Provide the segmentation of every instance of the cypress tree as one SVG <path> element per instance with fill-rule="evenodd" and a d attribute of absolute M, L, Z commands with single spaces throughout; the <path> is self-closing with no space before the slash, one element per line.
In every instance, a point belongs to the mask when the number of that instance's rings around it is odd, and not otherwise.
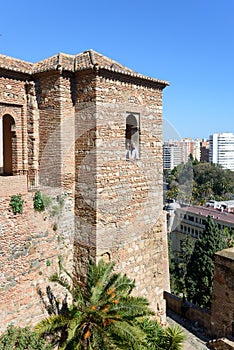
<path fill-rule="evenodd" d="M 187 296 L 190 301 L 202 307 L 206 308 L 210 308 L 211 304 L 213 282 L 214 268 L 215 253 L 223 249 L 227 248 L 227 243 L 224 236 L 223 232 L 219 229 L 217 224 L 213 221 L 211 217 L 208 217 L 206 225 L 204 231 L 201 236 L 196 242 L 187 270 L 186 283 Z"/>

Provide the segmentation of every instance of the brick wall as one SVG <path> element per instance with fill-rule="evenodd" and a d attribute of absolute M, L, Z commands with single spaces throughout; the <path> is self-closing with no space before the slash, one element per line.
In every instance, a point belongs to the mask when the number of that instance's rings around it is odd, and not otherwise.
<path fill-rule="evenodd" d="M 16 176 L 7 176 L 5 177 L 1 176 L 0 179 L 0 198 L 19 194 L 19 193 L 23 194 L 27 193 L 28 189 L 27 184 L 27 176 L 25 175 L 20 175 Z"/>
<path fill-rule="evenodd" d="M 49 282 L 48 277 L 58 269 L 58 255 L 63 256 L 65 266 L 71 270 L 73 265 L 73 239 L 72 230 L 69 219 L 71 210 L 70 203 L 70 199 L 66 197 L 62 208 L 56 198 L 62 194 L 51 192 L 47 192 L 47 196 L 53 201 L 47 210 L 41 213 L 35 212 L 33 208 L 33 193 L 23 194 L 24 201 L 23 214 L 18 214 L 14 215 L 9 208 L 10 197 L 0 198 L 0 265 L 1 269 L 0 278 L 0 296 L 1 300 L 0 311 L 1 316 L 0 323 L 0 332 L 4 330 L 10 322 L 20 326 L 26 325 L 31 326 L 47 315 L 46 314 L 37 294 L 37 289 L 38 285 L 44 293 Z M 62 297 L 63 292 L 52 284 L 52 287 L 56 294 Z"/>
<path fill-rule="evenodd" d="M 193 322 L 198 322 L 199 326 L 203 327 L 207 335 L 210 335 L 210 324 L 211 316 L 210 312 L 207 311 L 203 309 L 198 306 L 188 302 L 186 302 L 186 311 L 184 316 L 183 314 L 182 307 L 184 306 L 182 299 L 170 293 L 166 292 L 164 294 L 167 305 L 167 308 L 171 309 L 173 311 L 177 314 L 181 316 L 183 316 L 187 319 Z"/>
<path fill-rule="evenodd" d="M 139 84 L 116 79 L 115 75 L 107 76 L 101 73 L 96 75 L 93 73 L 79 74 L 76 104 L 76 122 L 78 126 L 76 137 L 76 190 L 75 194 L 76 212 L 76 247 L 77 261 L 86 261 L 92 256 L 99 258 L 105 256 L 116 262 L 116 269 L 125 272 L 136 280 L 137 287 L 136 292 L 149 299 L 152 307 L 163 321 L 165 316 L 165 306 L 163 298 L 163 290 L 169 290 L 167 255 L 167 242 L 165 228 L 165 220 L 162 208 L 162 152 L 161 148 L 162 130 L 162 92 L 159 88 L 155 89 Z M 133 162 L 127 162 L 125 156 L 125 139 L 126 119 L 129 112 L 140 114 L 140 160 Z"/>
<path fill-rule="evenodd" d="M 229 248 L 217 253 L 216 252 L 215 266 L 213 287 L 211 315 L 211 331 L 213 336 L 217 338 L 222 337 L 234 337 L 234 248 Z"/>

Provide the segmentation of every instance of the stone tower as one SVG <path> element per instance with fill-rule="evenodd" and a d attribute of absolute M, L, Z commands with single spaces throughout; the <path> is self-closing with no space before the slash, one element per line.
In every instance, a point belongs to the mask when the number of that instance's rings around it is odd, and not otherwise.
<path fill-rule="evenodd" d="M 162 292 L 169 289 L 169 280 L 166 229 L 163 208 L 162 123 L 162 91 L 169 83 L 141 75 L 122 65 L 92 50 L 76 55 L 59 54 L 34 64 L 0 55 L 1 83 L 0 108 L 0 121 L 4 131 L 3 135 L 8 133 L 8 142 L 0 139 L 0 171 L 4 177 L 0 177 L 0 197 L 6 197 L 21 191 L 26 192 L 35 188 L 43 190 L 49 188 L 59 189 L 67 195 L 66 214 L 59 228 L 61 236 L 66 231 L 70 247 L 67 253 L 79 268 L 81 274 L 85 275 L 85 268 L 90 258 L 97 260 L 101 258 L 116 262 L 116 270 L 122 272 L 135 279 L 136 285 L 135 293 L 148 298 L 152 307 L 163 323 L 165 319 L 165 306 Z M 45 249 L 49 251 L 49 243 Z"/>

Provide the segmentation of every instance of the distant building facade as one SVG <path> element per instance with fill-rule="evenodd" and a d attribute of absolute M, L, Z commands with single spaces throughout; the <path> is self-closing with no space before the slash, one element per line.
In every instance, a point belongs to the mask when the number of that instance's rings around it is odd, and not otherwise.
<path fill-rule="evenodd" d="M 209 162 L 209 154 L 210 144 L 209 140 L 201 140 L 200 143 L 200 161 L 203 162 Z"/>
<path fill-rule="evenodd" d="M 172 142 L 168 141 L 170 142 L 164 142 L 163 147 L 163 168 L 166 170 L 171 170 L 178 165 L 181 164 L 181 150 L 178 143 L 176 142 Z"/>
<path fill-rule="evenodd" d="M 164 169 L 171 170 L 176 166 L 180 164 L 185 164 L 188 160 L 191 154 L 194 159 L 196 159 L 200 162 L 200 140 L 195 140 L 188 138 L 184 138 L 180 140 L 173 140 L 165 141 L 163 145 L 163 161 Z"/>
<path fill-rule="evenodd" d="M 234 134 L 232 133 L 216 133 L 212 135 L 209 137 L 210 144 L 209 161 L 215 164 L 220 164 L 223 168 L 228 169 L 234 171 Z"/>
<path fill-rule="evenodd" d="M 172 250 L 176 260 L 178 260 L 180 256 L 182 242 L 188 235 L 194 243 L 202 234 L 205 228 L 208 216 L 210 216 L 218 225 L 220 229 L 227 228 L 234 230 L 234 201 L 228 201 L 223 203 L 223 207 L 219 209 L 216 209 L 212 206 L 207 207 L 195 206 L 176 208 L 173 216 L 169 211 L 168 216 L 168 232 L 170 236 L 172 244 Z"/>

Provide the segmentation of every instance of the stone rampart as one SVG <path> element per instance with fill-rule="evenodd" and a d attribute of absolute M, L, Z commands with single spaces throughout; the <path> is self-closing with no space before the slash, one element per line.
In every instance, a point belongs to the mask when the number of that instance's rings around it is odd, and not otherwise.
<path fill-rule="evenodd" d="M 229 248 L 216 253 L 215 266 L 213 288 L 212 300 L 211 315 L 211 332 L 213 337 L 217 338 L 226 337 L 234 337 L 234 248 Z"/>
<path fill-rule="evenodd" d="M 164 296 L 166 301 L 167 307 L 173 311 L 177 314 L 193 322 L 197 322 L 199 326 L 203 328 L 208 336 L 210 333 L 210 324 L 211 316 L 209 311 L 203 309 L 198 306 L 186 301 L 186 303 L 180 298 L 170 293 L 166 292 L 165 291 Z"/>
<path fill-rule="evenodd" d="M 49 283 L 49 276 L 58 269 L 58 257 L 62 255 L 64 263 L 69 270 L 72 270 L 73 264 L 73 214 L 72 201 L 63 194 L 54 191 L 47 194 L 45 200 L 51 202 L 45 212 L 36 212 L 33 208 L 33 199 L 34 193 L 23 194 L 22 198 L 24 199 L 23 213 L 14 215 L 10 209 L 9 203 L 10 197 L 0 198 L 0 265 L 1 269 L 0 278 L 0 296 L 1 300 L 0 311 L 1 316 L 0 323 L 0 331 L 3 331 L 10 322 L 20 326 L 25 325 L 31 326 L 46 315 L 37 293 L 37 287 L 41 288 L 44 293 L 46 291 L 46 287 Z M 57 295 L 59 290 L 52 284 L 51 286 Z M 63 293 L 60 289 L 60 297 Z"/>

